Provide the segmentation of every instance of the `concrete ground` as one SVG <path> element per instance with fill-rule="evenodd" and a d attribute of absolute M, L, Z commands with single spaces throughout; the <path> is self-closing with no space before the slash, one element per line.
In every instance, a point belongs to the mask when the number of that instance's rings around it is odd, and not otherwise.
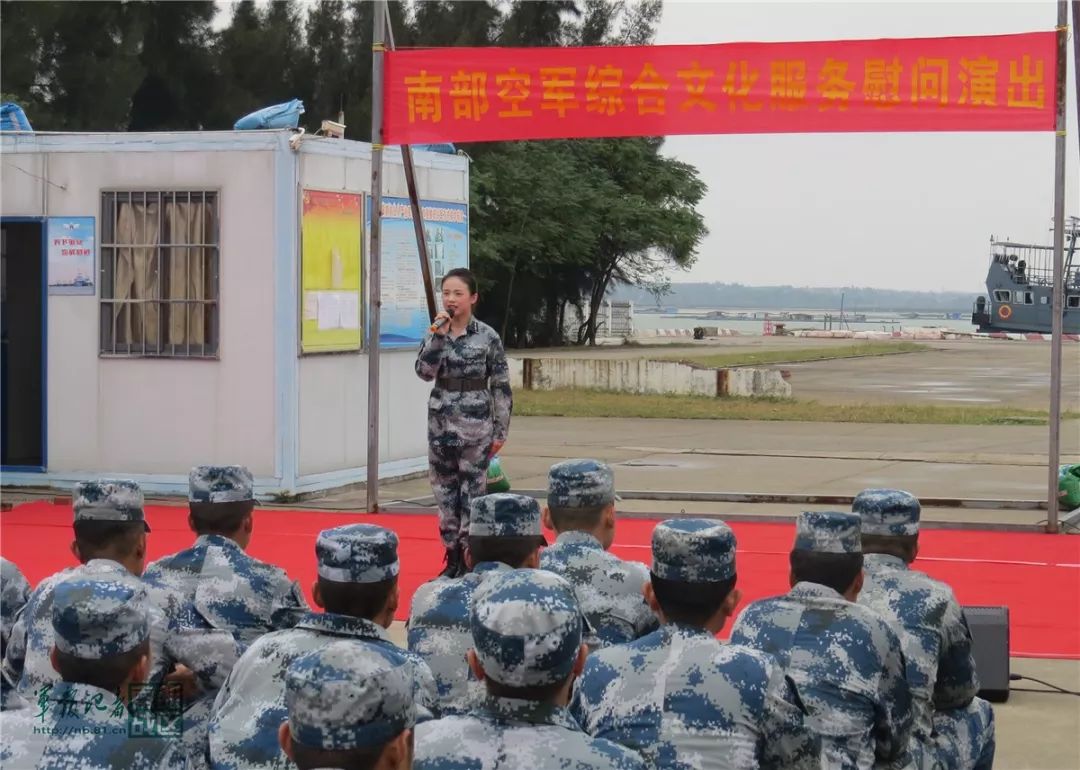
<path fill-rule="evenodd" d="M 795 398 L 840 404 L 863 403 L 909 403 L 960 406 L 1006 406 L 1047 410 L 1049 401 L 1050 343 L 976 339 L 951 341 L 918 341 L 931 349 L 906 354 L 773 365 L 791 372 L 790 382 Z M 853 346 L 861 341 L 786 337 L 747 337 L 700 341 L 658 342 L 654 344 L 547 350 L 510 351 L 513 356 L 524 357 L 636 358 L 653 356 L 692 355 Z M 1062 409 L 1080 412 L 1080 343 L 1066 342 L 1063 347 Z"/>
<path fill-rule="evenodd" d="M 994 704 L 997 747 L 994 767 L 1004 770 L 1075 770 L 1080 767 L 1080 697 L 1049 692 L 1043 685 L 1025 681 L 1013 682 L 1014 687 L 1007 702 Z M 1013 658 L 1011 662 L 1011 672 L 1038 678 L 1074 692 L 1080 692 L 1080 661 L 1057 661 Z M 390 630 L 391 637 L 400 645 L 406 644 L 404 623 L 395 622 Z"/>
<path fill-rule="evenodd" d="M 870 486 L 903 487 L 922 497 L 1031 501 L 1045 500 L 1047 488 L 1047 428 L 1038 426 L 877 425 L 781 422 L 519 417 L 513 420 L 510 441 L 501 453 L 502 464 L 515 489 L 542 490 L 550 464 L 571 457 L 595 457 L 613 464 L 619 488 L 625 491 L 711 492 L 851 496 Z M 777 515 L 796 513 L 802 505 L 671 502 L 627 499 L 621 506 L 626 512 L 699 512 Z M 1045 518 L 1045 511 L 975 507 L 931 509 L 926 512 L 927 521 L 1015 524 L 1034 524 Z M 430 505 L 430 486 L 424 477 L 381 486 L 380 497 L 383 506 Z M 363 490 L 343 490 L 304 505 L 362 509 L 366 499 Z M 1080 462 L 1080 426 L 1070 421 L 1062 432 L 1063 462 Z"/>

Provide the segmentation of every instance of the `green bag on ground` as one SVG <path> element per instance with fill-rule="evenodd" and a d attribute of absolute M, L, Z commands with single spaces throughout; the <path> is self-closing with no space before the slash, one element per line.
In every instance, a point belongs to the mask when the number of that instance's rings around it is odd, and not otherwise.
<path fill-rule="evenodd" d="M 487 472 L 486 485 L 486 491 L 489 493 L 509 492 L 511 488 L 510 483 L 502 469 L 498 456 L 494 456 L 490 461 Z"/>
<path fill-rule="evenodd" d="M 1071 511 L 1076 508 L 1080 508 L 1080 464 L 1061 466 L 1059 474 L 1059 504 Z"/>

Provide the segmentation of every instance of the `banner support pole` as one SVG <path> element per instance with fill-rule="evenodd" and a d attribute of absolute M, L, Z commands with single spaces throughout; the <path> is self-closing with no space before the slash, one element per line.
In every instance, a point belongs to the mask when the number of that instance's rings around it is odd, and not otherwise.
<path fill-rule="evenodd" d="M 370 314 L 368 325 L 368 424 L 366 470 L 367 512 L 378 513 L 380 403 L 381 259 L 381 224 L 383 145 L 383 58 L 386 14 L 386 0 L 376 0 L 373 17 L 372 110 L 371 200 L 372 205 L 369 259 L 369 280 Z"/>
<path fill-rule="evenodd" d="M 404 170 L 412 214 L 422 277 L 425 290 L 425 297 L 429 315 L 429 320 L 433 321 L 437 312 L 434 294 L 434 290 L 425 232 L 417 189 L 414 162 L 411 145 L 401 145 Z M 387 34 L 387 50 L 391 51 L 396 50 L 388 3 L 383 3 L 386 15 L 385 19 Z"/>

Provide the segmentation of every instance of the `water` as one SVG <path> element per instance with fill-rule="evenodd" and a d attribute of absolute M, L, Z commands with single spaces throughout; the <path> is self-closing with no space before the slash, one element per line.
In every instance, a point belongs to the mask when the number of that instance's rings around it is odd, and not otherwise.
<path fill-rule="evenodd" d="M 814 315 L 815 321 L 783 321 L 786 330 L 807 329 L 822 330 L 826 326 L 820 318 L 826 314 L 832 314 L 832 330 L 848 329 L 855 331 L 897 331 L 901 329 L 940 328 L 969 333 L 976 331 L 969 316 L 954 320 L 939 317 L 905 318 L 898 313 L 885 311 L 866 314 L 867 322 L 853 322 L 847 313 L 844 325 L 839 322 L 839 313 L 834 309 L 801 309 L 787 311 Z M 762 334 L 765 312 L 776 314 L 776 310 L 770 311 L 746 309 L 730 310 L 725 312 L 744 312 L 751 316 L 756 312 L 758 319 L 706 318 L 707 314 L 717 308 L 679 309 L 674 313 L 642 313 L 636 309 L 633 318 L 635 329 L 691 329 L 697 326 L 717 327 L 734 330 L 747 335 Z M 774 317 L 774 324 L 778 322 Z"/>

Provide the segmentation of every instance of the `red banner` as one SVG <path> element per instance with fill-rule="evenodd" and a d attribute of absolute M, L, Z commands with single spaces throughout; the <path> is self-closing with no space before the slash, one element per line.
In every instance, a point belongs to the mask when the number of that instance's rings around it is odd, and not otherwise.
<path fill-rule="evenodd" d="M 788 43 L 744 43 L 680 46 L 561 48 L 448 48 L 395 51 L 385 55 L 384 141 L 389 144 L 691 134 L 940 131 L 1051 131 L 1055 122 L 1056 34 L 1052 32 L 996 36 Z"/>

